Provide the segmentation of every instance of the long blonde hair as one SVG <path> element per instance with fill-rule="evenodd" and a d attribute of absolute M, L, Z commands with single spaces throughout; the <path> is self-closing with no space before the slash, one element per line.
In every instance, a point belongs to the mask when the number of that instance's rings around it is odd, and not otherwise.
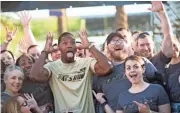
<path fill-rule="evenodd" d="M 20 109 L 21 107 L 17 99 L 20 95 L 16 95 L 18 96 L 11 97 L 6 101 L 2 108 L 2 113 L 21 113 Z"/>

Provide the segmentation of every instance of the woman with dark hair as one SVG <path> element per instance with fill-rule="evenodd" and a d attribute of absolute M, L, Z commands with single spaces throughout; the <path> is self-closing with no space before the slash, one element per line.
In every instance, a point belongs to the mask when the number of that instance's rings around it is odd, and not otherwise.
<path fill-rule="evenodd" d="M 2 109 L 2 113 L 43 113 L 39 107 L 38 106 L 32 94 L 31 95 L 31 96 L 27 94 L 24 94 L 24 97 L 23 95 L 19 95 L 9 98 L 7 101 L 4 105 Z"/>
<path fill-rule="evenodd" d="M 125 73 L 126 76 L 131 83 L 132 85 L 129 90 L 122 93 L 120 93 L 118 100 L 117 106 L 116 113 L 157 113 L 155 112 L 162 113 L 170 113 L 170 103 L 168 97 L 168 96 L 162 86 L 161 86 L 157 84 L 152 84 L 148 83 L 143 80 L 143 75 L 145 71 L 145 69 L 144 62 L 142 58 L 138 56 L 133 55 L 126 58 L 126 59 L 124 63 Z M 104 94 L 102 93 L 98 93 L 97 95 L 94 93 L 95 96 L 99 102 L 103 105 L 106 112 L 109 113 L 113 113 L 113 111 L 110 107 L 107 102 L 103 97 Z"/>
<path fill-rule="evenodd" d="M 35 61 L 32 56 L 27 55 L 23 54 L 25 55 L 22 55 L 17 59 L 16 64 L 18 66 L 24 71 L 25 77 L 22 88 L 21 88 L 20 92 L 23 93 L 27 93 L 31 94 L 30 93 L 34 95 L 35 100 L 37 101 L 38 105 L 39 106 L 43 109 L 47 109 L 45 108 L 49 105 L 52 106 L 53 102 L 53 96 L 50 88 L 48 83 L 39 83 L 32 81 L 29 77 L 30 72 L 32 67 L 35 62 Z M 51 108 L 52 110 L 52 107 Z"/>
<path fill-rule="evenodd" d="M 15 60 L 14 56 L 12 52 L 8 50 L 2 50 L 1 53 L 0 58 L 4 63 L 6 67 L 11 66 L 15 64 Z"/>

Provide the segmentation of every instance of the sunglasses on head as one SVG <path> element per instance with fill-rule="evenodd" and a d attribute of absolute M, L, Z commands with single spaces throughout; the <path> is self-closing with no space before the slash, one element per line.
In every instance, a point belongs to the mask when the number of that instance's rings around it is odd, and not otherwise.
<path fill-rule="evenodd" d="M 144 37 L 149 36 L 151 35 L 147 32 L 143 32 L 139 34 L 137 38 L 137 39 L 140 38 L 146 38 Z"/>

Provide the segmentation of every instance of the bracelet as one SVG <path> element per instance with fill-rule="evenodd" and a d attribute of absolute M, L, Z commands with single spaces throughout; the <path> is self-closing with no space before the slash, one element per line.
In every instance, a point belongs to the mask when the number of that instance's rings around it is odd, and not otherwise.
<path fill-rule="evenodd" d="M 104 106 L 102 107 L 105 107 L 106 104 L 107 106 L 108 102 L 106 101 L 100 105 Z"/>
<path fill-rule="evenodd" d="M 9 42 L 10 41 L 6 40 L 3 42 L 8 44 Z"/>
<path fill-rule="evenodd" d="M 48 57 L 48 53 L 47 52 L 43 50 L 41 53 L 43 53 L 44 52 Z"/>
<path fill-rule="evenodd" d="M 90 49 L 93 45 L 94 47 L 94 44 L 90 44 L 88 48 Z"/>

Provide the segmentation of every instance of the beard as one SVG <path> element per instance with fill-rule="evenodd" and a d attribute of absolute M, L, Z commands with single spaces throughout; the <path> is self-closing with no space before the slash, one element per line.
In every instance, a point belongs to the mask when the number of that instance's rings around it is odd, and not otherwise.
<path fill-rule="evenodd" d="M 117 61 L 121 61 L 125 60 L 128 56 L 128 52 L 124 50 L 119 50 L 121 51 L 114 51 L 110 53 L 112 57 L 112 59 L 116 60 Z"/>

